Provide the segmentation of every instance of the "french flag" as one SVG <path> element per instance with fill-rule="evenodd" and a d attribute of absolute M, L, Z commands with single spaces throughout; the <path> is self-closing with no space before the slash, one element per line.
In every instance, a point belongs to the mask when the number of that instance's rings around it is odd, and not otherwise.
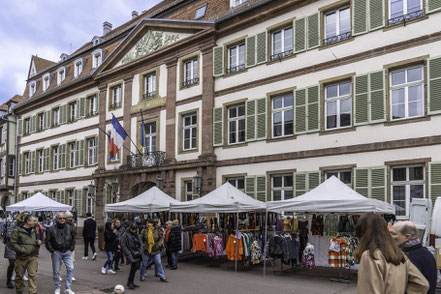
<path fill-rule="evenodd" d="M 123 144 L 124 140 L 128 136 L 126 132 L 113 114 L 112 115 L 112 124 L 111 135 L 109 145 L 109 149 L 110 157 L 114 159 L 116 155 Z"/>

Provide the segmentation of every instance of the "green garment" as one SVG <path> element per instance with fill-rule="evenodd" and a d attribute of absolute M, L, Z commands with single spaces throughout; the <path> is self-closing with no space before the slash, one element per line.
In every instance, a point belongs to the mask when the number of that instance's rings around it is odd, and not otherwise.
<path fill-rule="evenodd" d="M 32 228 L 31 235 L 24 229 L 20 227 L 16 227 L 12 232 L 10 241 L 12 247 L 16 253 L 16 259 L 24 259 L 31 256 L 37 256 L 39 251 L 39 247 L 37 243 L 38 238 L 37 237 L 37 233 L 35 229 L 36 228 Z"/>

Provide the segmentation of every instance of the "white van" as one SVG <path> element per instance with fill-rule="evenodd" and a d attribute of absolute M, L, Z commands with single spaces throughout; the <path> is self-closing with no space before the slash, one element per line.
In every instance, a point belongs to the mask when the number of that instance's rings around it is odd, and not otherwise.
<path fill-rule="evenodd" d="M 435 247 L 441 247 L 441 197 L 437 197 L 433 210 L 432 215 L 431 227 L 430 232 L 430 245 L 431 245 Z"/>

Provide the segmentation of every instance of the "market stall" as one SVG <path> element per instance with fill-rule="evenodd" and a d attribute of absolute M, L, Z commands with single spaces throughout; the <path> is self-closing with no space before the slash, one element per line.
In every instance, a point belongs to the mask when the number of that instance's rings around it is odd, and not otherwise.
<path fill-rule="evenodd" d="M 43 194 L 39 192 L 24 200 L 6 207 L 6 211 L 20 211 L 18 212 L 27 211 L 49 211 L 53 212 L 64 211 L 72 211 L 72 206 L 60 203 L 51 199 Z"/>

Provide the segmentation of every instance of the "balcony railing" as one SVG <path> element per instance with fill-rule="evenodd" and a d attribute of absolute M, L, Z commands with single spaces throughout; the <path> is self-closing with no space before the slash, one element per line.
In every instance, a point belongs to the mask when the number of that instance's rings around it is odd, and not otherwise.
<path fill-rule="evenodd" d="M 156 95 L 156 91 L 152 91 L 152 92 L 145 93 L 143 94 L 143 98 L 147 98 L 152 97 Z"/>
<path fill-rule="evenodd" d="M 182 83 L 182 87 L 188 87 L 199 82 L 199 77 L 195 77 L 192 79 L 188 79 L 183 81 Z"/>
<path fill-rule="evenodd" d="M 90 117 L 93 116 L 97 114 L 97 111 L 92 111 L 94 110 L 90 111 L 86 113 L 86 117 Z"/>
<path fill-rule="evenodd" d="M 417 10 L 419 11 L 415 11 L 408 14 L 395 17 L 388 20 L 388 26 L 392 26 L 397 24 L 404 23 L 405 26 L 406 24 L 406 22 L 420 17 L 423 15 L 423 11 L 421 10 Z"/>
<path fill-rule="evenodd" d="M 351 32 L 347 32 L 336 36 L 330 37 L 323 40 L 323 45 L 328 45 L 342 41 L 350 38 L 351 36 Z"/>
<path fill-rule="evenodd" d="M 151 167 L 157 167 L 161 165 L 164 161 L 166 157 L 166 153 L 164 152 L 159 151 L 157 152 L 148 152 L 141 155 L 131 155 L 127 157 L 127 165 L 128 169 L 146 168 Z"/>
<path fill-rule="evenodd" d="M 121 107 L 121 101 L 117 102 L 116 102 L 110 105 L 110 109 L 115 109 Z"/>
<path fill-rule="evenodd" d="M 271 55 L 271 61 L 280 60 L 282 59 L 293 55 L 293 50 L 292 49 L 279 53 Z"/>
<path fill-rule="evenodd" d="M 245 64 L 240 64 L 240 65 L 227 68 L 227 74 L 230 74 L 238 72 L 245 70 Z"/>

